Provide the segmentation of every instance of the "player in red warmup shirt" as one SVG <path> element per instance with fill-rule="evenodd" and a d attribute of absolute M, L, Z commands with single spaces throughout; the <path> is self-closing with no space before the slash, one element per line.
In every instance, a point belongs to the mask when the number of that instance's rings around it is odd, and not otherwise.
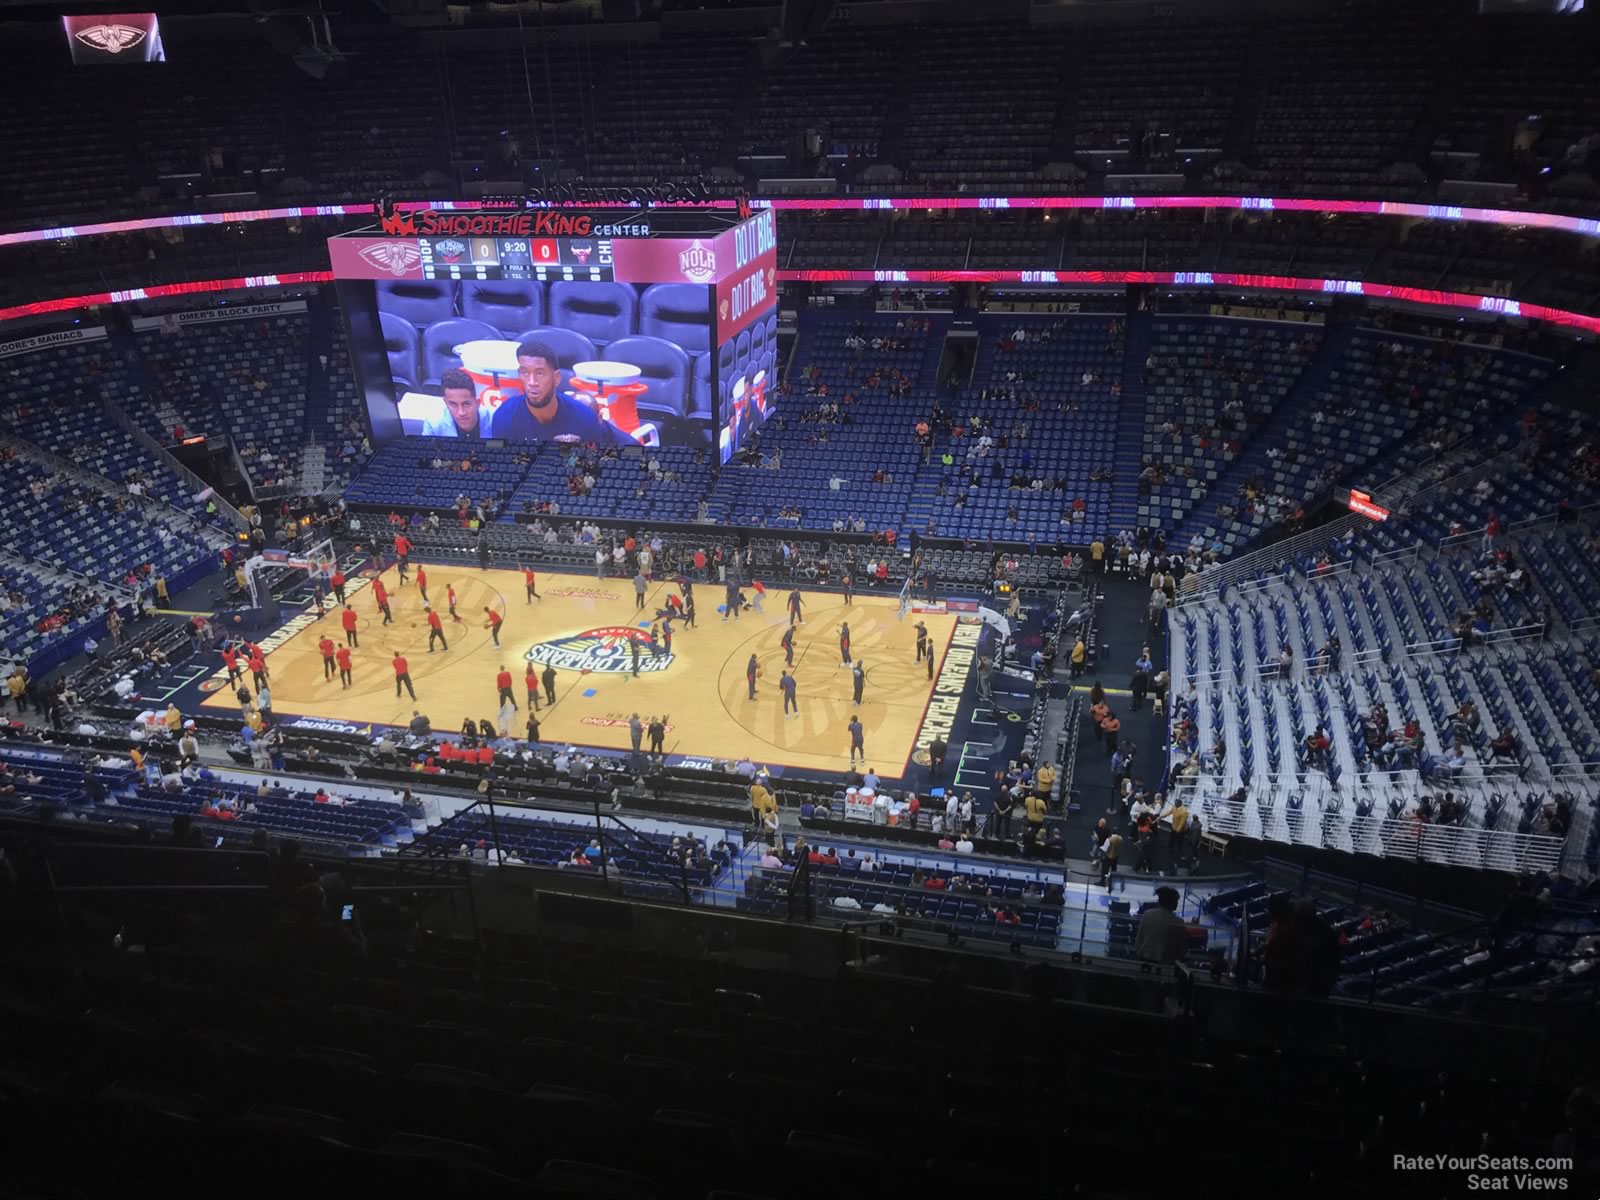
<path fill-rule="evenodd" d="M 335 643 L 325 635 L 318 644 L 323 659 L 325 680 L 332 677 L 335 671 L 334 657 L 335 653 Z"/>
<path fill-rule="evenodd" d="M 524 568 L 525 589 L 527 594 L 527 603 L 531 604 L 533 599 L 538 599 L 542 601 L 542 597 L 536 589 L 536 576 L 533 568 Z"/>
<path fill-rule="evenodd" d="M 409 553 L 412 547 L 412 543 L 404 533 L 397 533 L 393 545 L 397 560 L 398 576 L 400 585 L 403 586 L 407 580 L 409 568 Z"/>
<path fill-rule="evenodd" d="M 347 579 L 341 569 L 335 567 L 330 579 L 330 586 L 340 605 L 346 604 L 345 589 Z"/>
<path fill-rule="evenodd" d="M 352 608 L 346 604 L 341 615 L 342 626 L 345 633 L 346 645 L 350 647 L 358 647 L 357 617 Z"/>
<path fill-rule="evenodd" d="M 430 608 L 425 608 L 427 622 L 430 628 L 428 639 L 428 653 L 433 653 L 433 641 L 437 638 L 444 650 L 448 651 L 448 643 L 442 631 L 442 622 L 437 612 Z"/>
<path fill-rule="evenodd" d="M 498 649 L 500 645 L 500 630 L 503 619 L 498 612 L 489 607 L 485 607 L 486 618 L 485 627 L 491 629 L 493 645 Z"/>
<path fill-rule="evenodd" d="M 409 673 L 408 661 L 401 655 L 397 654 L 391 662 L 395 672 L 396 688 L 396 698 L 400 696 L 402 685 L 410 695 L 411 699 L 415 701 L 417 697 Z"/>
<path fill-rule="evenodd" d="M 228 679 L 230 686 L 238 682 L 241 673 L 238 661 L 239 656 L 237 650 L 224 646 L 221 653 L 228 675 Z"/>
<path fill-rule="evenodd" d="M 374 598 L 379 610 L 384 614 L 384 625 L 392 623 L 392 614 L 390 609 L 388 592 L 380 578 L 374 580 L 373 587 Z"/>
<path fill-rule="evenodd" d="M 420 565 L 417 570 L 416 583 L 424 603 L 428 603 L 428 598 L 426 589 L 427 583 L 427 575 L 424 567 Z"/>
<path fill-rule="evenodd" d="M 510 702 L 515 710 L 519 707 L 515 704 L 513 685 L 513 677 L 510 671 L 502 664 L 496 678 L 496 683 L 498 690 L 498 701 L 502 704 Z"/>
<path fill-rule="evenodd" d="M 538 710 L 540 706 L 539 698 L 540 690 L 540 681 L 539 676 L 531 659 L 526 666 L 525 680 L 528 702 L 531 709 Z"/>
<path fill-rule="evenodd" d="M 352 656 L 348 647 L 339 647 L 335 654 L 342 688 L 349 688 L 353 685 L 352 670 Z"/>

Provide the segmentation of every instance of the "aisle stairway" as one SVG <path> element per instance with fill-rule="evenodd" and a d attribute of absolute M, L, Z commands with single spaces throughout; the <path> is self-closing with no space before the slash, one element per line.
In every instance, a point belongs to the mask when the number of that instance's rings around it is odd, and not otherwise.
<path fill-rule="evenodd" d="M 329 446 L 338 436 L 330 374 L 334 366 L 334 321 L 338 319 L 337 310 L 330 304 L 318 302 L 308 306 L 304 375 L 306 381 L 305 412 L 297 487 L 302 495 L 319 495 L 329 483 Z M 324 359 L 330 364 L 327 371 L 322 366 Z"/>
<path fill-rule="evenodd" d="M 1122 372 L 1122 390 L 1118 410 L 1113 467 L 1114 479 L 1110 513 L 1110 533 L 1134 528 L 1143 523 L 1137 493 L 1137 479 L 1142 468 L 1145 403 L 1144 365 L 1152 345 L 1153 314 L 1139 311 L 1127 317 Z"/>

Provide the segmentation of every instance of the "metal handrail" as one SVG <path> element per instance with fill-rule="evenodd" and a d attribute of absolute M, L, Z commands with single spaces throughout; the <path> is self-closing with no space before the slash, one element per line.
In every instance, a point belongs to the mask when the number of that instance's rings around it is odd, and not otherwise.
<path fill-rule="evenodd" d="M 1548 628 L 1542 621 L 1524 625 L 1503 628 L 1481 635 L 1472 647 L 1513 643 L 1543 637 Z M 1458 652 L 1468 647 L 1463 639 L 1452 636 L 1440 639 L 1407 643 L 1405 649 L 1406 657 L 1422 657 L 1436 654 Z"/>
<path fill-rule="evenodd" d="M 1373 814 L 1365 817 L 1353 815 L 1340 827 L 1351 834 L 1355 852 L 1375 852 L 1384 857 L 1406 857 L 1424 861 L 1470 861 L 1485 868 L 1520 873 L 1533 870 L 1557 870 L 1566 840 L 1547 834 L 1528 834 L 1475 827 L 1422 823 L 1410 818 L 1397 818 Z M 1230 812 L 1225 818 L 1214 811 L 1203 815 L 1208 831 L 1272 842 L 1280 840 L 1246 832 L 1244 811 Z"/>
<path fill-rule="evenodd" d="M 1521 534 L 1558 523 L 1561 515 L 1558 511 L 1551 511 L 1505 525 L 1502 532 L 1505 535 Z M 1446 536 L 1437 543 L 1437 549 L 1441 552 L 1448 548 L 1453 549 L 1481 538 L 1487 530 L 1487 525 Z M 1600 501 L 1570 510 L 1578 521 L 1583 521 L 1600 512 Z"/>
<path fill-rule="evenodd" d="M 1420 555 L 1422 544 L 1418 543 L 1411 546 L 1389 551 L 1381 552 L 1370 557 L 1368 561 L 1368 566 L 1377 566 L 1388 565 L 1406 561 L 1415 561 Z"/>

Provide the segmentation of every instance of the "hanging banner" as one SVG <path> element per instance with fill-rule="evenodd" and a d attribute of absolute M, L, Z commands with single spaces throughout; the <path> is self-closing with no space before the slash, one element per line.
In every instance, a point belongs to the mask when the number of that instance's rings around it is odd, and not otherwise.
<path fill-rule="evenodd" d="M 37 335 L 0 343 L 0 359 L 23 354 L 58 345 L 103 340 L 107 336 L 104 326 L 91 326 Z"/>
<path fill-rule="evenodd" d="M 158 329 L 168 332 L 182 326 L 261 318 L 306 311 L 307 307 L 305 300 L 289 300 L 287 301 L 203 309 L 145 317 L 134 317 L 131 322 L 134 331 Z"/>

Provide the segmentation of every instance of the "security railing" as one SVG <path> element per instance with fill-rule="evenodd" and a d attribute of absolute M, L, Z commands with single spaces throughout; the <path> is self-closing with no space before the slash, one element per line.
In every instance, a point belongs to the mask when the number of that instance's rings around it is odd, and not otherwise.
<path fill-rule="evenodd" d="M 1494 630 L 1474 636 L 1470 644 L 1461 638 L 1454 637 L 1406 643 L 1404 653 L 1407 658 L 1429 657 L 1444 654 L 1458 654 L 1461 650 L 1539 640 L 1545 636 L 1548 627 L 1543 623 L 1539 622 Z"/>
<path fill-rule="evenodd" d="M 1502 531 L 1503 535 L 1514 536 L 1557 524 L 1562 521 L 1562 513 L 1554 510 L 1549 512 L 1522 519 L 1505 525 Z M 1437 544 L 1438 550 L 1456 549 L 1474 542 L 1481 542 L 1488 526 L 1482 526 L 1443 537 Z M 1569 510 L 1571 521 L 1586 522 L 1600 517 L 1600 501 Z"/>
<path fill-rule="evenodd" d="M 1209 797 L 1198 804 L 1208 832 L 1288 844 L 1305 844 L 1433 864 L 1454 865 L 1516 873 L 1558 870 L 1565 840 L 1552 835 L 1429 823 L 1414 817 L 1342 815 L 1345 799 L 1335 808 L 1308 807 L 1301 812 L 1300 828 L 1318 834 L 1311 840 L 1269 836 L 1263 815 L 1287 806 L 1289 792 L 1252 785 L 1245 804 L 1229 805 L 1222 797 Z"/>

